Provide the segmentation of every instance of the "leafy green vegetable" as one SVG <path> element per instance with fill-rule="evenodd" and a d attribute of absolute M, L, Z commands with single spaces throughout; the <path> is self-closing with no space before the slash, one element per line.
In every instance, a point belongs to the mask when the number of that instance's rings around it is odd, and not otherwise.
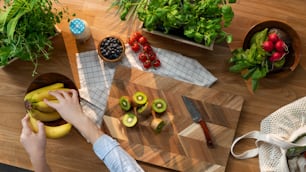
<path fill-rule="evenodd" d="M 112 7 L 118 6 L 118 10 L 121 20 L 125 20 L 128 13 L 135 15 L 135 11 L 137 13 L 138 19 L 142 21 L 145 28 L 150 31 L 157 30 L 167 33 L 178 30 L 183 30 L 182 33 L 188 38 L 192 39 L 196 42 L 209 46 L 216 40 L 218 42 L 225 40 L 229 43 L 232 41 L 232 36 L 221 29 L 230 25 L 234 15 L 233 11 L 229 3 L 235 3 L 235 0 L 200 0 L 196 1 L 192 0 L 114 0 Z"/>
<path fill-rule="evenodd" d="M 254 34 L 254 35 L 251 39 L 251 43 L 250 48 L 245 50 L 241 48 L 238 48 L 232 51 L 232 55 L 233 55 L 229 60 L 229 61 L 232 65 L 229 69 L 229 71 L 237 73 L 241 73 L 242 78 L 246 80 L 251 79 L 252 83 L 252 87 L 253 91 L 255 91 L 259 85 L 259 81 L 260 79 L 265 77 L 270 70 L 269 67 L 269 61 L 267 57 L 267 52 L 263 50 L 261 46 L 262 44 L 267 38 L 268 29 L 267 28 L 263 30 Z M 241 72 L 244 71 L 246 72 Z"/>
<path fill-rule="evenodd" d="M 2 8 L 0 8 L 0 66 L 7 65 L 8 61 L 13 58 L 16 57 L 20 59 L 33 62 L 34 66 L 33 75 L 36 74 L 38 59 L 42 57 L 49 60 L 49 51 L 53 49 L 51 41 L 52 40 L 48 39 L 56 34 L 55 27 L 56 24 L 61 22 L 64 13 L 70 15 L 65 7 L 61 10 L 52 7 L 54 3 L 59 4 L 58 0 L 5 0 L 3 4 Z"/>

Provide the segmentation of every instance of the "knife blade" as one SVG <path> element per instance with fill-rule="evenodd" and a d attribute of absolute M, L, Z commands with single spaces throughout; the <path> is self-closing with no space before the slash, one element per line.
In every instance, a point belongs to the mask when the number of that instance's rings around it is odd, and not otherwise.
<path fill-rule="evenodd" d="M 214 147 L 210 134 L 209 130 L 205 122 L 202 118 L 200 113 L 194 104 L 191 99 L 185 96 L 182 96 L 183 101 L 193 120 L 194 122 L 199 123 L 204 133 L 206 140 L 207 146 L 211 148 Z"/>

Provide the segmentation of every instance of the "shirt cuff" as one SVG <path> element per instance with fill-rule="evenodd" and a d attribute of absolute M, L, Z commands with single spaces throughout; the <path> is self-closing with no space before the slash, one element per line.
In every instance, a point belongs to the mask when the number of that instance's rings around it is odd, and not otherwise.
<path fill-rule="evenodd" d="M 118 146 L 119 146 L 119 143 L 115 140 L 109 136 L 105 134 L 104 134 L 100 137 L 99 137 L 93 145 L 93 149 L 96 155 L 102 160 L 104 160 L 105 156 L 113 149 Z"/>

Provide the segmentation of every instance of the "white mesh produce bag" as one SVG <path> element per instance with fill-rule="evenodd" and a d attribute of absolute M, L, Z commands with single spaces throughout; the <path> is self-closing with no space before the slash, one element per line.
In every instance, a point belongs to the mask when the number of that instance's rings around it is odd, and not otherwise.
<path fill-rule="evenodd" d="M 287 149 L 297 146 L 306 146 L 306 97 L 303 97 L 289 104 L 282 107 L 274 112 L 264 119 L 262 120 L 261 124 L 260 131 L 252 131 L 242 136 L 235 139 L 232 145 L 231 150 L 232 155 L 236 158 L 241 159 L 251 158 L 258 155 L 259 159 L 260 169 L 263 172 L 306 172 L 306 159 L 302 156 L 298 156 L 294 158 L 287 162 L 286 153 Z M 235 154 L 233 150 L 237 142 L 238 142 L 242 139 L 246 139 L 251 138 L 256 140 L 256 144 L 257 148 L 252 149 L 246 151 L 241 154 Z M 291 142 L 300 137 L 299 142 L 293 143 Z"/>

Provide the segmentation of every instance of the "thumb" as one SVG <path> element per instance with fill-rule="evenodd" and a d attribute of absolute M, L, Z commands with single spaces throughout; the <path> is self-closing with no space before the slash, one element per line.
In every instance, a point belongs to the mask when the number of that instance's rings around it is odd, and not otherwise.
<path fill-rule="evenodd" d="M 38 135 L 44 137 L 45 137 L 46 133 L 45 135 L 45 131 L 44 124 L 40 121 L 36 122 L 38 123 Z"/>

